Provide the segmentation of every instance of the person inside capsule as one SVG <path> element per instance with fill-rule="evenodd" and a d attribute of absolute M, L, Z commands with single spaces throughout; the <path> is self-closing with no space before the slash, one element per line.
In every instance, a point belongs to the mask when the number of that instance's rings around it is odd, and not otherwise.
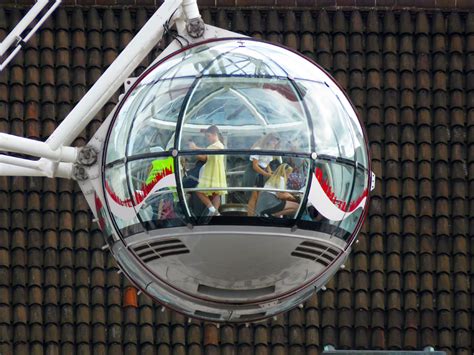
<path fill-rule="evenodd" d="M 296 198 L 290 193 L 280 190 L 286 190 L 289 176 L 294 169 L 286 163 L 281 163 L 265 184 L 264 187 L 267 191 L 263 191 L 259 194 L 256 205 L 256 215 L 265 217 L 272 216 L 278 217 L 283 216 L 290 216 L 295 214 L 299 205 Z"/>
<path fill-rule="evenodd" d="M 251 155 L 243 177 L 243 186 L 250 187 L 264 187 L 265 180 L 272 176 L 272 170 L 270 164 L 274 159 L 274 156 L 255 155 Z M 276 150 L 278 147 L 281 139 L 276 135 L 272 133 L 268 133 L 261 138 L 250 148 L 253 150 Z M 252 191 L 247 195 L 248 201 L 248 216 L 255 216 L 255 206 L 259 195 L 259 191 Z"/>
<path fill-rule="evenodd" d="M 226 190 L 227 186 L 224 155 L 210 154 L 197 155 L 197 160 L 205 161 L 205 164 L 201 168 L 199 174 L 199 181 L 196 188 L 200 190 L 195 193 L 208 210 L 206 215 L 211 216 L 219 215 L 219 209 L 221 202 L 221 196 L 227 194 Z M 208 150 L 222 150 L 224 147 L 222 136 L 217 126 L 211 125 L 205 131 L 206 139 L 209 144 L 206 148 Z M 200 149 L 192 140 L 189 144 L 190 148 L 195 150 Z M 206 191 L 206 188 L 219 189 Z"/>

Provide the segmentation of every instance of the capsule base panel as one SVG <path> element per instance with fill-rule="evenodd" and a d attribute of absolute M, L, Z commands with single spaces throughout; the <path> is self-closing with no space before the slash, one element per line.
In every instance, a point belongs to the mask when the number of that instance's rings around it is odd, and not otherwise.
<path fill-rule="evenodd" d="M 238 229 L 220 226 L 193 227 L 192 233 L 188 228 L 178 228 L 167 230 L 163 235 L 142 233 L 126 239 L 127 248 L 121 242 L 113 247 L 118 255 L 119 263 L 127 275 L 133 274 L 132 279 L 141 281 L 138 286 L 160 302 L 168 303 L 187 315 L 215 321 L 241 321 L 242 317 L 249 321 L 270 316 L 296 306 L 310 296 L 315 289 L 320 288 L 345 259 L 346 255 L 342 248 L 341 241 L 336 238 L 332 238 L 335 243 L 327 243 L 328 236 L 312 237 L 303 237 L 290 229 L 253 227 L 242 227 Z M 303 253 L 307 253 L 308 258 L 291 255 L 304 243 L 309 243 L 314 247 L 303 247 Z M 315 261 L 309 258 L 317 256 Z"/>

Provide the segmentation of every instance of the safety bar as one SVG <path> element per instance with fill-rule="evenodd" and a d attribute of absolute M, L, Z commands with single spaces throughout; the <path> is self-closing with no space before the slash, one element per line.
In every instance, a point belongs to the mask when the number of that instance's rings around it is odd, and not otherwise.
<path fill-rule="evenodd" d="M 183 188 L 183 191 L 188 192 L 212 191 L 255 191 L 278 192 L 285 192 L 295 194 L 304 194 L 304 191 L 298 190 L 275 189 L 271 189 L 263 187 L 215 187 L 213 188 Z"/>
<path fill-rule="evenodd" d="M 291 190 L 273 189 L 254 187 L 228 187 L 226 188 L 184 188 L 183 191 L 186 192 L 214 191 L 255 191 L 278 192 L 287 192 L 293 194 L 304 194 L 304 191 L 298 190 Z M 176 189 L 172 189 L 170 186 L 169 190 L 160 190 L 153 192 L 151 196 L 162 195 L 176 192 Z"/>

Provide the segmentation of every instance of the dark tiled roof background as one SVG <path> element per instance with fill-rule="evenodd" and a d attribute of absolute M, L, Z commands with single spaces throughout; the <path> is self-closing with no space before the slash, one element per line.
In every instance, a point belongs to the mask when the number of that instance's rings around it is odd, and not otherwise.
<path fill-rule="evenodd" d="M 0 354 L 112 353 L 177 354 L 189 353 L 298 354 L 320 352 L 324 344 L 333 344 L 338 348 L 379 349 L 419 349 L 429 345 L 459 354 L 472 354 L 474 317 L 471 305 L 474 299 L 473 281 L 474 217 L 474 14 L 406 12 L 350 12 L 251 10 L 203 10 L 206 22 L 287 45 L 313 58 L 330 71 L 348 92 L 364 121 L 369 135 L 374 170 L 378 177 L 368 220 L 347 266 L 330 281 L 326 291 L 313 296 L 304 306 L 257 325 L 219 326 L 192 321 L 167 310 L 163 311 L 148 298 L 140 294 L 138 308 L 122 307 L 124 290 L 129 284 L 117 271 L 109 252 L 101 250 L 103 239 L 76 184 L 67 180 L 32 178 L 0 178 Z M 41 139 L 48 136 L 112 61 L 150 14 L 144 9 L 61 8 L 0 77 L 0 131 Z M 117 100 L 115 95 L 75 144 L 84 145 Z M 19 10 L 0 9 L 0 38 L 20 17 Z"/>
<path fill-rule="evenodd" d="M 236 7 L 252 7 L 256 8 L 269 7 L 278 7 L 283 8 L 294 7 L 335 9 L 366 8 L 397 9 L 444 9 L 451 10 L 455 9 L 463 11 L 474 9 L 474 0 L 198 0 L 199 6 Z M 164 0 L 62 0 L 62 4 L 67 5 L 89 6 L 93 5 L 104 6 L 158 6 L 162 4 Z M 2 0 L 2 3 L 8 5 L 21 6 L 34 4 L 35 0 Z"/>

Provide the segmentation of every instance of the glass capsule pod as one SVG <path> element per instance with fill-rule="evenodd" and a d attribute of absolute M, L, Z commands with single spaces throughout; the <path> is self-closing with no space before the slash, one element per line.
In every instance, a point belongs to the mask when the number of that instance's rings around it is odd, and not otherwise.
<path fill-rule="evenodd" d="M 262 319 L 296 306 L 325 284 L 344 261 L 366 215 L 370 177 L 368 149 L 364 131 L 349 100 L 332 78 L 316 64 L 295 52 L 282 47 L 248 38 L 213 40 L 186 47 L 150 67 L 135 82 L 117 108 L 108 132 L 102 159 L 105 228 L 113 238 L 109 238 L 111 250 L 123 270 L 138 287 L 158 301 L 190 316 L 215 321 L 248 321 Z"/>

